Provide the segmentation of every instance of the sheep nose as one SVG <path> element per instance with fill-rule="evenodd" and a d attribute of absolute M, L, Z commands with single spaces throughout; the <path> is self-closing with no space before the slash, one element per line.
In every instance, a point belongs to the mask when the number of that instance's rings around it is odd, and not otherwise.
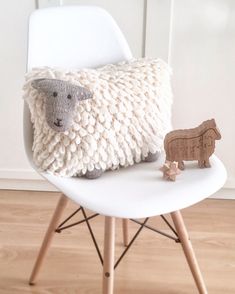
<path fill-rule="evenodd" d="M 57 119 L 59 118 L 55 119 L 58 121 L 53 123 L 58 127 L 62 127 L 61 121 L 63 120 L 61 119 Z"/>

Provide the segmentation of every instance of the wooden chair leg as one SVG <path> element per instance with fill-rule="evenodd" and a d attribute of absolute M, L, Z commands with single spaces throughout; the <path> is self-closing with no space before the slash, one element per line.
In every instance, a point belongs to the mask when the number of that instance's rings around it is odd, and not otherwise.
<path fill-rule="evenodd" d="M 128 246 L 129 240 L 129 226 L 128 228 L 129 220 L 127 219 L 122 219 L 122 224 L 123 236 L 123 240 L 124 246 Z"/>
<path fill-rule="evenodd" d="M 171 212 L 171 216 L 173 221 L 180 240 L 185 255 L 189 266 L 196 284 L 199 292 L 201 294 L 206 294 L 208 293 L 201 273 L 195 254 L 190 240 L 188 234 L 187 230 L 186 228 L 181 214 L 180 211 L 176 211 L 172 213 Z"/>
<path fill-rule="evenodd" d="M 46 254 L 48 250 L 50 245 L 56 229 L 58 225 L 62 214 L 65 208 L 68 201 L 68 198 L 64 195 L 62 194 L 58 202 L 55 210 L 48 228 L 43 241 L 33 269 L 30 277 L 29 282 L 30 285 L 34 285 L 35 283 L 40 269 Z"/>
<path fill-rule="evenodd" d="M 114 280 L 114 266 L 115 246 L 115 218 L 113 217 L 105 217 L 105 222 L 104 243 L 104 252 L 103 273 L 103 294 L 113 294 Z"/>

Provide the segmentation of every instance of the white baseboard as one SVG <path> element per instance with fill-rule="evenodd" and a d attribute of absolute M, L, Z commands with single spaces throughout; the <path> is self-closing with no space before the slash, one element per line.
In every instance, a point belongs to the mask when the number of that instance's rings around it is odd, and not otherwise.
<path fill-rule="evenodd" d="M 19 180 L 13 179 L 0 179 L 0 191 L 1 189 L 12 190 L 20 190 L 41 191 L 50 191 L 54 192 L 58 191 L 55 187 L 45 180 L 23 180 L 17 179 Z M 231 189 L 223 188 L 209 198 L 220 199 L 231 199 L 235 200 L 235 189 Z"/>
<path fill-rule="evenodd" d="M 21 190 L 40 191 L 58 191 L 55 187 L 45 180 L 34 180 L 8 179 L 0 179 L 0 191 L 1 189 L 12 190 Z"/>
<path fill-rule="evenodd" d="M 42 178 L 37 172 L 32 169 L 21 169 L 17 168 L 11 169 L 6 169 L 1 168 L 0 171 L 0 179 L 4 179 L 19 180 L 27 180 L 25 181 L 32 180 L 42 180 Z"/>
<path fill-rule="evenodd" d="M 226 199 L 235 200 L 235 189 L 222 188 L 221 190 L 220 190 L 216 193 L 209 198 L 220 199 Z"/>
<path fill-rule="evenodd" d="M 25 190 L 46 191 L 57 191 L 57 189 L 52 185 L 41 177 L 37 172 L 32 169 L 0 169 L 0 189 L 19 190 Z"/>
<path fill-rule="evenodd" d="M 55 187 L 45 180 L 37 173 L 32 169 L 0 169 L 0 189 L 17 190 L 23 190 L 46 191 L 59 191 Z M 235 178 L 230 177 L 226 183 L 223 189 L 214 194 L 211 198 L 222 199 L 235 199 Z"/>
<path fill-rule="evenodd" d="M 229 189 L 235 189 L 235 176 L 228 176 L 228 178 L 225 184 L 224 188 Z"/>

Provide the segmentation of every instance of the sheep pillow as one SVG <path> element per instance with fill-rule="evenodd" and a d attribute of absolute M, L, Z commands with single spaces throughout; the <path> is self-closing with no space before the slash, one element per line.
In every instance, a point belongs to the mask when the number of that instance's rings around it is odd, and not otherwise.
<path fill-rule="evenodd" d="M 120 167 L 126 167 L 142 161 L 155 161 L 163 148 L 164 135 L 171 130 L 171 112 L 172 96 L 170 82 L 171 71 L 166 63 L 159 59 L 146 59 L 142 58 L 123 62 L 116 64 L 110 64 L 97 69 L 68 70 L 48 67 L 35 68 L 26 75 L 26 82 L 24 86 L 24 98 L 28 103 L 31 113 L 31 117 L 34 128 L 33 157 L 35 163 L 40 170 L 61 176 L 80 176 L 84 175 L 88 178 L 97 178 L 106 170 L 114 170 Z"/>

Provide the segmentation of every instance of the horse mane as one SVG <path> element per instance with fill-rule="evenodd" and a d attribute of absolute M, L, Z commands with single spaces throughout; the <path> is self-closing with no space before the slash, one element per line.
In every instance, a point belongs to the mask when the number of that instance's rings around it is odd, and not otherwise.
<path fill-rule="evenodd" d="M 197 127 L 189 129 L 182 129 L 173 131 L 168 133 L 165 138 L 165 143 L 168 143 L 176 139 L 189 139 L 202 136 L 208 129 L 214 129 L 216 128 L 216 124 L 214 119 L 210 119 L 210 120 L 205 121 L 202 123 Z"/>

